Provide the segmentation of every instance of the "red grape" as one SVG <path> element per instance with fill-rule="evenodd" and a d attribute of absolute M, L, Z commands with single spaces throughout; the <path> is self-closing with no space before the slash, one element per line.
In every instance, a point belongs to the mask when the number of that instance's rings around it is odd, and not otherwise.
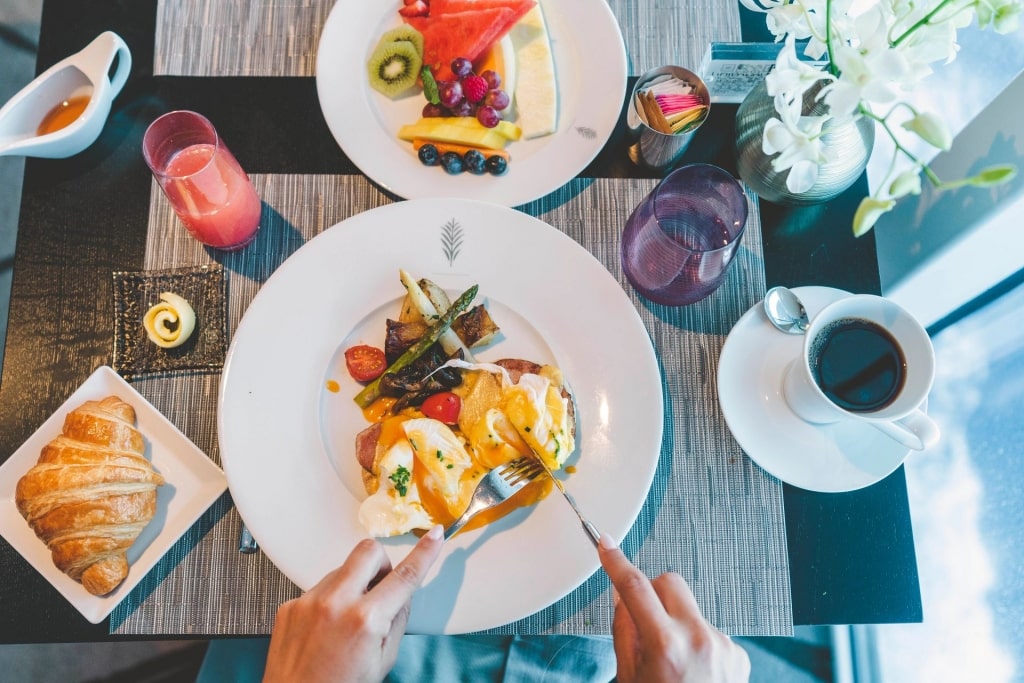
<path fill-rule="evenodd" d="M 482 105 L 477 110 L 476 116 L 478 121 L 484 126 L 488 128 L 495 128 L 501 120 L 501 116 L 492 106 L 486 105 Z"/>
<path fill-rule="evenodd" d="M 428 102 L 424 107 L 421 115 L 425 118 L 445 116 L 445 110 L 440 105 L 436 105 Z"/>
<path fill-rule="evenodd" d="M 489 90 L 484 99 L 484 104 L 490 106 L 499 111 L 506 109 L 510 103 L 510 97 L 504 90 L 496 89 Z"/>
<path fill-rule="evenodd" d="M 454 108 L 450 110 L 450 116 L 465 117 L 473 116 L 475 111 L 474 106 L 469 102 L 464 99 Z"/>
<path fill-rule="evenodd" d="M 461 84 L 457 81 L 443 81 L 439 85 L 439 94 L 440 104 L 450 109 L 455 108 L 463 99 L 463 93 Z"/>
<path fill-rule="evenodd" d="M 489 89 L 496 89 L 500 88 L 502 81 L 501 76 L 493 70 L 489 69 L 481 73 L 480 76 L 484 78 L 487 82 Z"/>
<path fill-rule="evenodd" d="M 469 75 L 472 71 L 472 64 L 469 59 L 462 57 L 457 57 L 452 61 L 450 66 L 452 71 L 457 77 L 461 79 Z"/>

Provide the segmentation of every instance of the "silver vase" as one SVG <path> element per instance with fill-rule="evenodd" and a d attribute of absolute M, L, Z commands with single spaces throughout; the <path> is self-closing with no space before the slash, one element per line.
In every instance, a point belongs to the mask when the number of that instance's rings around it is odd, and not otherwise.
<path fill-rule="evenodd" d="M 811 204 L 826 201 L 842 193 L 856 181 L 865 169 L 873 147 L 875 130 L 873 121 L 865 118 L 839 123 L 830 120 L 823 125 L 822 144 L 830 150 L 831 160 L 820 166 L 817 181 L 808 191 L 798 194 L 791 193 L 785 185 L 789 170 L 775 171 L 771 165 L 772 157 L 762 152 L 762 140 L 765 123 L 771 118 L 778 116 L 774 106 L 774 99 L 768 95 L 766 83 L 762 81 L 750 91 L 738 109 L 736 117 L 736 145 L 738 172 L 743 181 L 760 197 L 772 202 L 786 204 Z M 819 115 L 827 112 L 827 105 L 814 99 L 821 88 L 819 84 L 805 92 L 803 100 L 803 115 L 808 116 Z"/>

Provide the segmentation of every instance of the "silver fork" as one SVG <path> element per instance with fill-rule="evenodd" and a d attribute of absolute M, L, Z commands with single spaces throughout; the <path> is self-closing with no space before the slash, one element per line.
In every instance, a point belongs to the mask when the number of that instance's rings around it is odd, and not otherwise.
<path fill-rule="evenodd" d="M 480 481 L 475 489 L 466 511 L 445 530 L 444 538 L 448 539 L 457 532 L 477 514 L 510 498 L 532 481 L 545 473 L 543 467 L 535 458 L 520 458 L 490 470 Z"/>

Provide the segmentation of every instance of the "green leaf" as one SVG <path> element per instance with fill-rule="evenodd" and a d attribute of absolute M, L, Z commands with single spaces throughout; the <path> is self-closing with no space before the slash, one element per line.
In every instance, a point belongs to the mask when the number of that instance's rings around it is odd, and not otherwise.
<path fill-rule="evenodd" d="M 421 79 L 423 83 L 423 92 L 426 99 L 432 104 L 436 105 L 440 103 L 438 86 L 433 76 L 429 66 L 424 66 L 421 72 Z"/>

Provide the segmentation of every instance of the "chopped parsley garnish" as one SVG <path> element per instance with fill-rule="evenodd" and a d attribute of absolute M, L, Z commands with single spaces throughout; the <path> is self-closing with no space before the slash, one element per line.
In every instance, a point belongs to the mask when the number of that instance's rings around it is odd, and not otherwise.
<path fill-rule="evenodd" d="M 399 466 L 398 468 L 389 478 L 393 483 L 400 496 L 405 497 L 408 491 L 408 488 L 411 476 L 411 472 L 403 466 Z"/>
<path fill-rule="evenodd" d="M 443 453 L 440 449 L 436 451 L 436 456 L 438 460 L 443 461 L 444 459 Z"/>

